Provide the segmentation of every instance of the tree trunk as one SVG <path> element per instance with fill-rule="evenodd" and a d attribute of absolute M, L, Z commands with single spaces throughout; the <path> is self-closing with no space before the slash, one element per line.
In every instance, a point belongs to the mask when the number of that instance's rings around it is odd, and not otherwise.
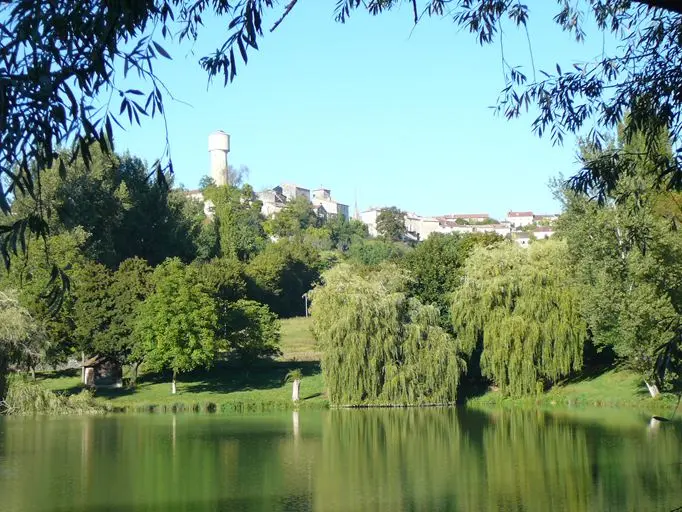
<path fill-rule="evenodd" d="M 6 398 L 8 383 L 8 362 L 0 352 L 0 403 Z"/>
<path fill-rule="evenodd" d="M 36 373 L 35 366 L 31 366 L 30 369 L 31 374 L 32 378 L 32 380 L 36 381 Z"/>
<path fill-rule="evenodd" d="M 296 379 L 293 381 L 292 394 L 292 399 L 294 402 L 298 402 L 299 400 L 300 379 Z"/>
<path fill-rule="evenodd" d="M 656 384 L 650 384 L 646 380 L 644 381 L 652 398 L 656 398 L 660 393 L 658 388 Z"/>
<path fill-rule="evenodd" d="M 173 395 L 176 394 L 177 389 L 176 386 L 176 373 L 177 372 L 173 371 L 172 382 L 172 393 Z"/>
<path fill-rule="evenodd" d="M 139 369 L 140 364 L 141 366 L 141 362 L 137 362 L 133 364 L 132 369 L 131 383 L 131 387 L 135 387 L 138 375 Z"/>
<path fill-rule="evenodd" d="M 84 365 L 85 361 L 85 354 L 83 350 L 81 353 L 81 363 L 82 361 L 81 368 L 81 375 L 82 383 L 85 384 L 85 369 Z"/>

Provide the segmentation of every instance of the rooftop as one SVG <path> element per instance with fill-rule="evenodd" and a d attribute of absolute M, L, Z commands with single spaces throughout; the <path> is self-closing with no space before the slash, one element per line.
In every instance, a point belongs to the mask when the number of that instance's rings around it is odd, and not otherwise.
<path fill-rule="evenodd" d="M 448 219 L 466 219 L 475 218 L 486 219 L 490 216 L 486 213 L 479 213 L 477 214 L 450 214 L 441 216 L 441 218 Z"/>

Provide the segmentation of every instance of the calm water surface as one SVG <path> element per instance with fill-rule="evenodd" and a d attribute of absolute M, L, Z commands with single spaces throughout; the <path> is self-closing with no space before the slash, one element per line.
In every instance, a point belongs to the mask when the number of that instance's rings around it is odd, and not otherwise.
<path fill-rule="evenodd" d="M 576 412 L 429 410 L 345 410 L 239 416 L 154 415 L 0 420 L 0 509 L 4 512 L 71 511 L 355 511 L 666 511 L 682 506 L 682 425 L 667 423 L 654 430 L 648 427 L 648 418 L 635 413 L 614 411 Z"/>

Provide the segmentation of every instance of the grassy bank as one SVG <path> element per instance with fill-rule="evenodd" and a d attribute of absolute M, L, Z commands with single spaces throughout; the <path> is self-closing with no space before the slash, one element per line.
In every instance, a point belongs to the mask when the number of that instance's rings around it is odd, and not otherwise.
<path fill-rule="evenodd" d="M 517 399 L 505 398 L 497 391 L 489 391 L 482 395 L 469 399 L 466 405 L 475 406 L 493 406 L 516 405 L 554 407 L 612 407 L 638 409 L 670 415 L 677 402 L 677 396 L 670 394 L 663 394 L 655 399 L 651 398 L 640 377 L 632 372 L 611 370 L 594 376 L 579 379 L 556 386 L 548 392 L 536 397 Z"/>
<path fill-rule="evenodd" d="M 208 371 L 200 370 L 179 376 L 177 395 L 170 393 L 170 374 L 142 374 L 135 389 L 98 389 L 95 393 L 95 403 L 108 410 L 129 411 L 202 411 L 219 412 L 288 409 L 294 406 L 291 401 L 292 384 L 283 382 L 288 371 L 299 367 L 304 375 L 301 387 L 301 408 L 328 406 L 319 363 L 320 355 L 310 331 L 310 318 L 295 318 L 282 321 L 282 356 L 273 361 L 264 361 L 247 368 L 234 365 L 220 364 Z M 603 407 L 637 409 L 667 416 L 671 415 L 677 400 L 676 396 L 665 394 L 652 400 L 638 375 L 625 371 L 608 371 L 595 376 L 580 378 L 557 387 L 537 397 L 518 399 L 505 398 L 497 391 L 488 391 L 481 395 L 467 398 L 466 405 L 474 407 L 511 406 L 554 408 L 579 407 Z M 38 374 L 38 383 L 45 388 L 68 397 L 82 392 L 79 370 L 65 372 L 53 372 Z"/>
<path fill-rule="evenodd" d="M 142 374 L 135 389 L 96 389 L 95 402 L 108 410 L 121 411 L 203 411 L 210 412 L 255 411 L 292 408 L 292 383 L 284 383 L 285 376 L 291 369 L 300 368 L 303 373 L 300 407 L 327 407 L 319 364 L 319 356 L 315 349 L 315 343 L 309 329 L 309 318 L 295 318 L 282 321 L 282 356 L 274 361 L 262 361 L 248 367 L 232 364 L 219 364 L 207 371 L 199 370 L 178 376 L 178 394 L 171 395 L 170 374 Z M 60 394 L 73 395 L 81 392 L 80 370 L 40 373 L 37 377 L 39 383 L 46 388 Z"/>

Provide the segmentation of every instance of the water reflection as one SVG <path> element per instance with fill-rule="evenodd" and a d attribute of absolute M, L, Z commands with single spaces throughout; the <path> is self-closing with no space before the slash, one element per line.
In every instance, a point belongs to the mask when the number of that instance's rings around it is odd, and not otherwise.
<path fill-rule="evenodd" d="M 0 491 L 3 512 L 55 511 L 240 510 L 514 511 L 669 510 L 682 505 L 680 444 L 682 432 L 678 423 L 664 422 L 651 431 L 646 417 L 600 410 L 595 415 L 569 413 L 551 414 L 536 411 L 402 410 L 348 410 L 231 417 L 176 415 L 0 420 Z"/>

